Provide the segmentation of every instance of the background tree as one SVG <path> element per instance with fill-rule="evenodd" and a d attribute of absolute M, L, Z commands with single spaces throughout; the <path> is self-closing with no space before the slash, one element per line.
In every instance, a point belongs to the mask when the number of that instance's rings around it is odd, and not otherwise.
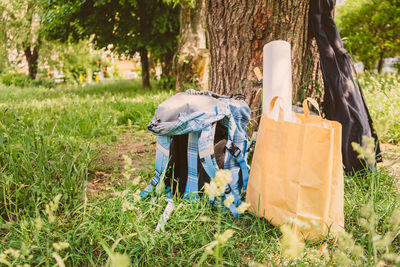
<path fill-rule="evenodd" d="M 30 79 L 35 79 L 37 74 L 39 53 L 42 39 L 41 38 L 41 21 L 43 13 L 41 2 L 41 0 L 15 0 L 11 1 L 5 0 L 0 0 L 0 6 L 2 10 L 3 29 L 5 29 L 7 41 L 7 49 L 15 50 L 18 52 L 22 50 L 28 63 L 29 75 Z"/>
<path fill-rule="evenodd" d="M 181 6 L 181 10 L 179 19 L 180 23 L 179 38 L 178 47 L 173 62 L 173 73 L 176 81 L 175 85 L 177 90 L 180 91 L 184 89 L 186 85 L 196 83 L 205 89 L 208 87 L 208 79 L 207 79 L 209 60 L 209 54 L 206 41 L 206 13 L 205 0 L 192 0 L 188 1 L 172 0 L 166 0 L 166 2 L 172 2 Z"/>
<path fill-rule="evenodd" d="M 400 54 L 400 1 L 396 0 L 348 0 L 345 4 L 338 9 L 337 16 L 339 29 L 342 36 L 347 38 L 345 45 L 349 52 L 354 55 L 356 59 L 363 62 L 366 69 L 370 71 L 374 69 L 378 60 L 378 72 L 381 74 L 385 57 L 395 56 Z"/>
<path fill-rule="evenodd" d="M 0 61 L 0 74 L 8 65 L 8 58 L 7 39 L 7 33 L 5 25 L 6 24 L 5 17 L 5 10 L 2 6 L 2 2 L 0 2 L 0 56 L 1 54 Z"/>
<path fill-rule="evenodd" d="M 166 4 L 159 0 L 112 0 L 108 1 L 92 0 L 85 1 L 73 0 L 69 1 L 55 0 L 49 0 L 45 17 L 46 37 L 53 40 L 60 40 L 65 41 L 71 38 L 74 40 L 79 40 L 92 37 L 94 42 L 97 47 L 110 47 L 118 53 L 133 56 L 137 51 L 140 55 L 142 68 L 142 85 L 144 89 L 150 87 L 149 76 L 149 63 L 148 59 L 149 53 L 157 60 L 160 60 L 165 71 L 169 71 L 166 68 L 172 64 L 172 56 L 176 50 L 178 30 L 178 15 L 179 9 Z"/>
<path fill-rule="evenodd" d="M 292 48 L 292 68 L 294 100 L 298 101 L 305 96 L 317 92 L 322 84 L 319 68 L 319 58 L 315 42 L 311 37 L 308 27 L 309 0 L 286 0 L 280 1 L 268 0 L 264 1 L 246 0 L 234 0 L 230 1 L 216 0 L 207 0 L 207 31 L 211 62 L 210 67 L 210 80 L 209 85 L 211 90 L 223 94 L 230 94 L 247 82 L 240 90 L 246 97 L 248 102 L 253 110 L 259 107 L 260 101 L 252 83 L 256 78 L 253 71 L 255 67 L 262 67 L 263 46 L 270 41 L 279 39 L 288 41 Z"/>
<path fill-rule="evenodd" d="M 52 70 L 56 70 L 62 73 L 68 82 L 77 84 L 81 83 L 80 78 L 86 75 L 89 68 L 95 73 L 101 71 L 100 65 L 96 61 L 101 60 L 102 65 L 107 64 L 105 61 L 105 57 L 102 50 L 96 50 L 90 42 L 89 40 L 82 40 L 78 42 L 58 42 L 54 41 L 50 42 L 44 42 L 41 50 L 40 65 L 48 66 Z"/>

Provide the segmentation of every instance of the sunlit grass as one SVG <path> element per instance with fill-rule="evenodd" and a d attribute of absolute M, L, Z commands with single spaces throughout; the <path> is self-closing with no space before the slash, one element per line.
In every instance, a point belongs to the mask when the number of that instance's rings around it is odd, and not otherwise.
<path fill-rule="evenodd" d="M 275 266 L 286 264 L 299 265 L 326 265 L 330 262 L 338 265 L 341 251 L 349 256 L 330 241 L 325 249 L 323 242 L 315 244 L 306 243 L 304 250 L 297 258 L 291 259 L 285 256 L 280 240 L 293 240 L 281 236 L 280 231 L 264 220 L 248 214 L 236 219 L 228 213 L 223 213 L 220 222 L 215 211 L 205 198 L 192 203 L 182 199 L 175 199 L 175 209 L 163 232 L 154 232 L 165 206 L 165 197 L 161 196 L 157 201 L 137 201 L 137 191 L 152 175 L 154 168 L 153 162 L 146 165 L 138 165 L 135 160 L 146 158 L 148 154 L 140 154 L 132 161 L 126 156 L 123 170 L 115 169 L 116 175 L 111 175 L 104 179 L 121 179 L 118 184 L 100 192 L 95 197 L 88 194 L 86 181 L 92 179 L 97 169 L 107 169 L 96 161 L 103 144 L 114 145 L 123 134 L 142 140 L 154 151 L 154 137 L 145 132 L 146 126 L 151 119 L 158 104 L 174 92 L 159 90 L 155 84 L 153 90 L 142 90 L 138 81 L 124 81 L 83 87 L 63 88 L 0 88 L 0 264 L 23 264 L 51 266 L 61 260 L 68 266 L 104 266 L 108 263 L 116 262 L 127 263 L 129 257 L 131 264 L 148 266 L 193 265 L 204 259 L 202 265 L 213 265 L 217 262 L 211 257 L 202 259 L 208 245 L 215 241 L 215 232 L 223 233 L 229 229 L 236 231 L 221 248 L 219 263 L 229 266 L 248 265 L 255 262 Z M 363 249 L 365 259 L 354 257 L 349 260 L 353 263 L 360 261 L 367 266 L 384 254 L 380 251 L 375 258 L 370 234 L 360 222 L 365 216 L 360 214 L 360 210 L 372 201 L 376 225 L 376 235 L 383 235 L 389 231 L 393 212 L 399 205 L 397 180 L 385 169 L 360 177 L 345 177 L 345 203 L 346 231 L 354 237 L 347 236 L 346 243 L 354 242 Z M 384 131 L 380 133 L 381 139 L 387 142 L 399 143 L 399 79 L 395 76 L 362 76 L 361 80 L 370 110 L 377 124 L 381 121 L 386 125 Z M 400 242 L 396 235 L 389 249 L 390 253 L 399 254 Z M 328 258 L 321 257 L 321 252 L 328 251 Z M 332 260 L 329 255 L 339 255 Z"/>
<path fill-rule="evenodd" d="M 375 124 L 376 129 L 380 138 L 384 142 L 388 142 L 396 144 L 400 142 L 400 75 L 393 73 L 387 73 L 380 75 L 365 73 L 360 76 L 360 82 L 364 90 L 365 97 Z"/>

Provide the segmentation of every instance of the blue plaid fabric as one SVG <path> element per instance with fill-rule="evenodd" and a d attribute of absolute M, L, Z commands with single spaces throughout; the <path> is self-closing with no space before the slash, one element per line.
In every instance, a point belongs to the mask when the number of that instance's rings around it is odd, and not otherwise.
<path fill-rule="evenodd" d="M 204 169 L 210 178 L 211 177 L 215 177 L 217 170 L 218 172 L 218 168 L 214 155 L 214 140 L 216 127 L 216 123 L 213 124 L 213 125 L 203 129 L 200 134 L 199 139 L 199 157 Z"/>
<path fill-rule="evenodd" d="M 155 175 L 152 179 L 151 183 L 141 192 L 140 196 L 143 198 L 147 197 L 158 185 L 160 181 L 164 174 L 165 169 L 168 163 L 169 154 L 170 150 L 171 138 L 170 136 L 158 136 L 156 152 L 156 156 Z"/>
<path fill-rule="evenodd" d="M 188 149 L 187 153 L 188 167 L 188 174 L 185 191 L 185 198 L 188 199 L 197 198 L 198 196 L 198 173 L 197 168 L 198 150 L 198 146 L 199 132 L 191 132 L 188 136 Z"/>

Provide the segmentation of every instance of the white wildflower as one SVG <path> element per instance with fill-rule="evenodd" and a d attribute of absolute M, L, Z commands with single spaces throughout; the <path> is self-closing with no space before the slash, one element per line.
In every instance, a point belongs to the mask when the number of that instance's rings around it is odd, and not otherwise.
<path fill-rule="evenodd" d="M 214 235 L 215 239 L 207 245 L 205 249 L 208 254 L 213 254 L 213 248 L 218 245 L 219 245 L 223 246 L 227 241 L 230 237 L 232 237 L 235 231 L 231 229 L 229 229 L 224 232 L 225 233 L 219 234 L 217 233 Z"/>
<path fill-rule="evenodd" d="M 232 195 L 228 196 L 224 201 L 225 202 L 223 202 L 226 207 L 229 208 L 230 204 L 234 201 L 234 196 Z"/>
<path fill-rule="evenodd" d="M 234 230 L 230 229 L 229 229 L 224 232 L 225 233 L 219 234 L 215 234 L 215 238 L 218 243 L 218 244 L 223 245 L 225 244 L 230 237 L 232 237 L 235 232 Z"/>
<path fill-rule="evenodd" d="M 287 224 L 292 224 L 298 226 L 299 228 L 306 229 L 310 229 L 311 227 L 309 223 L 307 221 L 301 220 L 297 218 L 290 217 L 287 222 L 289 223 Z M 314 223 L 315 224 L 316 224 L 315 220 Z"/>
<path fill-rule="evenodd" d="M 280 227 L 280 229 L 282 233 L 282 237 L 280 241 L 281 247 L 281 251 L 283 255 L 289 258 L 295 258 L 301 256 L 305 246 L 303 242 L 299 241 L 297 236 L 295 232 L 293 231 L 292 227 L 286 224 L 285 224 Z"/>
<path fill-rule="evenodd" d="M 53 247 L 58 251 L 68 248 L 70 246 L 69 243 L 65 242 L 60 242 L 56 243 L 53 243 Z"/>
<path fill-rule="evenodd" d="M 226 185 L 230 183 L 232 181 L 231 172 L 228 170 L 220 170 L 216 172 L 216 174 L 215 178 L 213 178 L 211 182 L 204 185 L 205 193 L 210 197 L 216 197 L 224 193 L 226 188 Z"/>
<path fill-rule="evenodd" d="M 134 204 L 127 200 L 125 200 L 122 204 L 122 211 L 124 212 L 130 210 L 134 210 L 135 207 Z"/>
<path fill-rule="evenodd" d="M 40 232 L 42 228 L 43 224 L 43 222 L 41 218 L 39 217 L 38 217 L 34 220 L 35 222 L 35 227 L 38 232 Z"/>
<path fill-rule="evenodd" d="M 207 216 L 203 216 L 199 218 L 201 222 L 206 222 L 210 220 Z"/>
<path fill-rule="evenodd" d="M 218 189 L 216 183 L 212 181 L 209 183 L 205 183 L 204 188 L 205 193 L 210 197 L 215 197 L 219 195 Z"/>
<path fill-rule="evenodd" d="M 240 203 L 242 204 L 237 208 L 237 210 L 239 213 L 244 213 L 250 206 L 250 204 L 245 202 Z"/>
<path fill-rule="evenodd" d="M 48 215 L 48 219 L 49 223 L 52 223 L 56 221 L 56 218 L 54 214 L 58 208 L 59 203 L 59 199 L 60 201 L 62 195 L 60 194 L 59 194 L 54 197 L 53 201 L 49 201 L 51 202 L 45 206 L 45 211 Z"/>
<path fill-rule="evenodd" d="M 123 169 L 124 169 L 123 173 L 122 173 L 125 178 L 125 179 L 129 180 L 133 173 L 133 172 L 137 169 L 132 167 L 132 159 L 126 155 L 121 156 L 123 157 L 124 161 L 124 165 Z"/>
<path fill-rule="evenodd" d="M 11 264 L 7 259 L 7 255 L 3 253 L 0 253 L 0 263 L 2 263 L 8 266 L 12 266 Z"/>
<path fill-rule="evenodd" d="M 400 255 L 393 253 L 388 253 L 386 254 L 382 257 L 386 260 L 396 264 L 400 263 Z"/>
<path fill-rule="evenodd" d="M 6 260 L 7 259 L 7 255 L 4 253 L 0 253 L 0 262 L 2 262 L 2 260 Z"/>
<path fill-rule="evenodd" d="M 352 146 L 355 151 L 359 154 L 358 157 L 360 159 L 364 159 L 366 160 L 368 164 L 374 164 L 375 162 L 375 139 L 371 137 L 363 136 L 362 139 L 362 145 L 359 144 L 355 142 L 352 142 Z"/>
<path fill-rule="evenodd" d="M 138 185 L 141 181 L 141 176 L 136 177 L 134 180 L 133 178 L 132 185 Z"/>
<path fill-rule="evenodd" d="M 208 254 L 213 254 L 213 248 L 219 243 L 215 240 L 213 241 L 207 245 L 207 247 L 205 249 Z"/>
<path fill-rule="evenodd" d="M 216 175 L 214 179 L 213 180 L 216 184 L 221 194 L 225 192 L 226 185 L 230 183 L 232 180 L 231 172 L 228 170 L 220 170 L 216 172 Z"/>
<path fill-rule="evenodd" d="M 110 258 L 111 258 L 111 266 L 116 267 L 129 267 L 130 265 L 130 258 L 128 255 L 124 254 L 117 253 L 113 253 Z"/>
<path fill-rule="evenodd" d="M 22 255 L 24 255 L 24 256 L 29 254 L 29 250 L 27 244 L 23 242 L 21 246 L 20 252 L 21 250 Z"/>
<path fill-rule="evenodd" d="M 19 258 L 20 254 L 20 251 L 12 248 L 8 248 L 8 249 L 4 251 L 4 253 L 11 256 L 15 258 Z"/>

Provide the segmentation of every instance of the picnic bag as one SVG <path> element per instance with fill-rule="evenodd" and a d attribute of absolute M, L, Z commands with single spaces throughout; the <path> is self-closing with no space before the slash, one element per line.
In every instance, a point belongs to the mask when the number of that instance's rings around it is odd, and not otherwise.
<path fill-rule="evenodd" d="M 304 114 L 292 114 L 297 120 L 296 122 L 288 121 L 283 121 L 282 115 L 278 120 L 273 120 L 266 114 L 262 114 L 256 145 L 252 162 L 246 200 L 251 205 L 249 211 L 260 217 L 264 217 L 276 226 L 286 223 L 290 223 L 299 238 L 318 239 L 330 233 L 334 234 L 344 226 L 344 215 L 343 211 L 344 193 L 343 171 L 341 149 L 341 127 L 340 123 L 323 119 L 319 116 L 310 114 L 307 102 L 317 105 L 314 99 L 308 99 L 303 102 Z M 277 98 L 273 98 L 270 105 L 270 112 L 273 108 Z"/>
<path fill-rule="evenodd" d="M 241 204 L 241 194 L 246 189 L 248 180 L 247 151 L 249 147 L 248 137 L 245 129 L 250 120 L 250 109 L 245 101 L 236 96 L 221 96 L 208 91 L 200 91 L 190 90 L 176 94 L 169 98 L 157 107 L 154 117 L 148 126 L 148 130 L 157 136 L 155 174 L 151 182 L 141 193 L 142 198 L 149 196 L 154 189 L 164 185 L 170 209 L 174 208 L 172 199 L 174 195 L 190 199 L 200 198 L 205 183 L 209 183 L 219 169 L 227 169 L 231 171 L 232 181 L 227 185 L 225 193 L 221 196 L 222 200 L 232 195 L 235 199 L 229 208 L 235 216 L 239 215 L 236 208 Z M 164 221 L 168 220 L 169 210 L 165 215 Z"/>

